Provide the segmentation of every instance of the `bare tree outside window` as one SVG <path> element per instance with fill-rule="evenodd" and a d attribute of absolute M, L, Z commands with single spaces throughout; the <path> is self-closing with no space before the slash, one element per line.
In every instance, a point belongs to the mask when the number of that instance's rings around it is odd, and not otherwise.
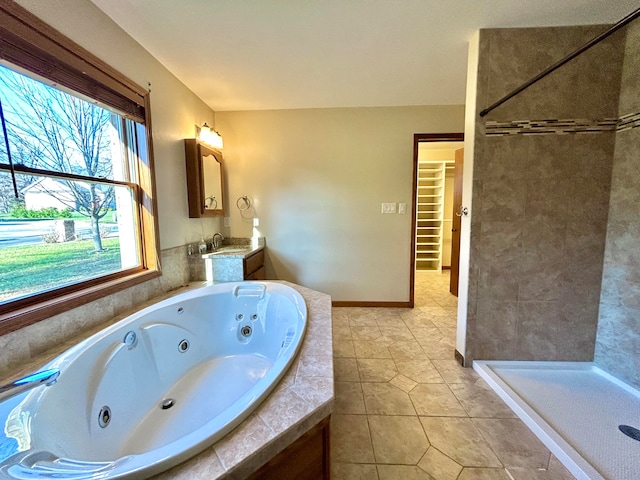
<path fill-rule="evenodd" d="M 0 175 L 0 214 L 6 214 L 10 212 L 15 205 L 17 200 L 15 197 L 12 177 L 5 175 Z M 11 150 L 14 163 L 31 166 L 35 163 L 35 159 L 31 157 L 31 151 L 25 151 L 20 145 L 15 145 Z M 36 181 L 35 177 L 28 175 L 20 175 L 15 177 L 19 193 L 29 185 Z M 4 140 L 0 135 L 0 159 L 7 158 L 6 148 Z"/>
<path fill-rule="evenodd" d="M 99 296 L 113 294 L 161 276 L 153 152 L 151 141 L 151 93 L 14 2 L 3 2 L 0 11 L 2 61 L 0 65 L 0 100 L 3 112 L 0 133 L 0 318 L 0 334 L 5 334 L 93 301 Z"/>
<path fill-rule="evenodd" d="M 106 109 L 31 79 L 4 67 L 0 67 L 0 90 L 5 108 L 8 135 L 15 163 L 21 163 L 30 167 L 106 179 L 113 179 L 113 169 L 110 132 L 111 113 Z M 106 216 L 114 202 L 114 190 L 113 186 L 55 179 L 66 187 L 63 194 L 55 189 L 49 189 L 48 193 L 70 209 L 90 219 L 92 240 L 96 251 L 103 250 L 100 226 L 100 220 Z M 3 183 L 2 188 L 3 198 L 9 197 L 6 187 Z M 29 185 L 19 185 L 23 188 Z"/>

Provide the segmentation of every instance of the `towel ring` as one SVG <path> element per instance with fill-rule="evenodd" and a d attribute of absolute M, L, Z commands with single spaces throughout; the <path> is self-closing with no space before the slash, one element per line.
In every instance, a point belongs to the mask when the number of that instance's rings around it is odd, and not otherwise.
<path fill-rule="evenodd" d="M 205 199 L 204 209 L 212 209 L 214 210 L 217 209 L 218 204 L 217 200 L 214 195 L 213 195 L 206 198 Z"/>
<path fill-rule="evenodd" d="M 246 195 L 242 195 L 244 196 L 239 197 L 236 202 L 237 208 L 241 211 L 248 210 L 251 206 L 251 201 Z"/>

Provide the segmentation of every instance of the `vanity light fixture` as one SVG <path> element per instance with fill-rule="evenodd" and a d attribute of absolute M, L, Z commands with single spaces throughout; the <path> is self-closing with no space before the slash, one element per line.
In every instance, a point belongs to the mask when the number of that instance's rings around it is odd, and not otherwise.
<path fill-rule="evenodd" d="M 216 149 L 221 150 L 223 147 L 223 139 L 217 131 L 211 129 L 206 122 L 205 122 L 200 129 L 199 136 L 199 140 Z"/>

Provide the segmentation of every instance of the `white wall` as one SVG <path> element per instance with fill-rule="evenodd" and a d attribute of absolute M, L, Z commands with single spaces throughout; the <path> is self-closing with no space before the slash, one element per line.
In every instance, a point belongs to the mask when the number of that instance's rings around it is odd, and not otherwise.
<path fill-rule="evenodd" d="M 214 125 L 214 112 L 189 90 L 161 64 L 88 0 L 18 0 L 18 3 L 67 36 L 143 87 L 151 86 L 152 126 L 159 216 L 160 244 L 163 249 L 177 246 L 200 239 L 201 231 L 210 236 L 221 228 L 219 219 L 188 219 L 183 138 L 195 137 L 195 126 L 207 122 Z"/>
<path fill-rule="evenodd" d="M 289 280 L 332 294 L 334 300 L 371 301 L 408 301 L 411 234 L 410 207 L 406 215 L 380 215 L 380 202 L 404 202 L 411 206 L 412 159 L 413 133 L 461 132 L 463 128 L 464 106 L 292 110 L 244 112 L 218 112 L 215 127 L 224 136 L 231 229 L 226 233 L 244 237 L 253 233 L 252 223 L 242 221 L 235 206 L 235 199 L 244 194 L 253 196 L 260 221 L 260 233 L 268 238 L 267 275 Z M 150 83 L 161 245 L 164 249 L 199 239 L 202 230 L 207 236 L 220 229 L 218 219 L 188 219 L 183 145 L 182 138 L 193 137 L 195 124 L 213 123 L 214 113 L 149 54 L 88 0 L 19 0 L 20 4 L 142 86 Z"/>
<path fill-rule="evenodd" d="M 253 233 L 252 223 L 242 219 L 235 203 L 240 194 L 253 197 L 260 224 L 258 231 L 267 238 L 267 277 L 287 280 L 331 294 L 335 301 L 374 301 L 405 302 L 409 300 L 413 150 L 413 134 L 463 132 L 464 106 L 419 107 L 346 108 L 239 112 L 217 112 L 217 126 L 225 142 L 225 165 L 228 177 L 231 221 L 230 233 L 234 236 L 247 236 Z M 407 203 L 407 214 L 381 214 L 381 202 Z"/>

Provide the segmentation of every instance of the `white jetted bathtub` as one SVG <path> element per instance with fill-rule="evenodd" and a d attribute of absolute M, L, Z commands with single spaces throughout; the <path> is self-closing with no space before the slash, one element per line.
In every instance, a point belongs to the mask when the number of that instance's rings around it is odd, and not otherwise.
<path fill-rule="evenodd" d="M 33 479 L 77 479 L 146 478 L 181 462 L 213 444 L 242 421 L 266 397 L 286 371 L 299 349 L 305 332 L 307 313 L 305 302 L 297 291 L 287 286 L 272 282 L 242 282 L 211 285 L 183 293 L 139 311 L 82 342 L 44 366 L 42 370 L 58 369 L 60 373 L 55 385 L 41 385 L 0 402 L 0 420 L 5 434 L 0 437 L 0 478 Z"/>

